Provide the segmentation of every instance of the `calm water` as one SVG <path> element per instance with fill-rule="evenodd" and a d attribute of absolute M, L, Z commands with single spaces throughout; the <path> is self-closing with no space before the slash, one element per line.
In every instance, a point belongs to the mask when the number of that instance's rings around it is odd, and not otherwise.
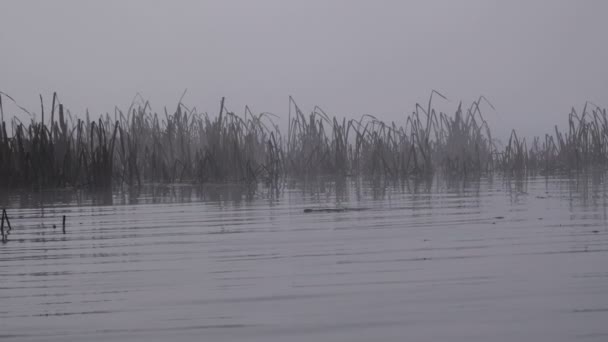
<path fill-rule="evenodd" d="M 20 341 L 399 341 L 608 341 L 608 188 L 602 176 L 564 178 L 532 178 L 525 180 L 485 179 L 473 182 L 431 182 L 381 186 L 361 181 L 292 186 L 277 192 L 220 186 L 196 190 L 178 186 L 153 190 L 92 197 L 66 191 L 40 195 L 4 194 L 1 202 L 8 210 L 14 228 L 7 243 L 0 246 L 0 339 Z M 370 208 L 364 211 L 331 213 L 303 213 L 303 208 L 338 206 Z M 67 215 L 67 233 L 61 233 L 61 215 Z"/>

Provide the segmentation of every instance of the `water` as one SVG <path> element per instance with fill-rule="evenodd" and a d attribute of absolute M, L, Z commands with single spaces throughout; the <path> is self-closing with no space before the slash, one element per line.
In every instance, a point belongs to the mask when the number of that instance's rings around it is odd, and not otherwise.
<path fill-rule="evenodd" d="M 177 186 L 154 190 L 92 197 L 68 191 L 39 194 L 15 194 L 2 196 L 14 227 L 7 244 L 0 245 L 0 339 L 19 341 L 431 341 L 608 341 L 608 192 L 603 177 L 593 177 L 539 177 L 523 180 L 487 179 L 471 182 L 412 182 L 395 186 L 355 182 L 321 183 L 306 187 L 290 186 L 279 193 L 220 186 L 199 190 Z M 367 207 L 366 211 L 331 213 L 302 213 L 305 207 Z M 66 234 L 61 233 L 61 215 L 67 215 Z"/>

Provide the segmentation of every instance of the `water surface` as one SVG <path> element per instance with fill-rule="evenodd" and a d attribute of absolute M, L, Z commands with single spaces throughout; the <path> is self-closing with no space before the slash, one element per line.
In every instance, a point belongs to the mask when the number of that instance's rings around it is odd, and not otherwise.
<path fill-rule="evenodd" d="M 320 182 L 310 186 L 291 185 L 279 191 L 222 186 L 199 189 L 183 186 L 91 196 L 71 191 L 5 194 L 0 203 L 7 208 L 14 228 L 7 243 L 0 245 L 0 339 L 20 341 L 265 341 L 518 341 L 608 341 L 608 258 L 607 191 L 603 176 L 572 177 L 486 178 L 475 181 L 435 181 L 382 184 L 362 181 Z M 303 213 L 306 207 L 338 207 L 369 208 L 361 212 Z M 61 232 L 61 216 L 67 215 L 66 234 Z"/>

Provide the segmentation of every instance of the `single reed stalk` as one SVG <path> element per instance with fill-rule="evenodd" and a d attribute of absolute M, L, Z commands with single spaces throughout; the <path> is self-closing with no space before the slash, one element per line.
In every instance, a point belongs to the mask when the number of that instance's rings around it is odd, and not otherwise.
<path fill-rule="evenodd" d="M 12 227 L 10 223 L 9 218 L 7 214 L 6 209 L 3 209 L 3 211 L 2 215 L 4 220 L 6 220 L 7 225 L 8 229 L 7 228 L 7 233 L 11 231 L 12 229 Z"/>

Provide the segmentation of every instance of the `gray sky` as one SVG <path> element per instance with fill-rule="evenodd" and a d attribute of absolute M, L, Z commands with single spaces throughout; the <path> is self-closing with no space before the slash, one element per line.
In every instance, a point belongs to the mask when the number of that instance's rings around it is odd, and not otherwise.
<path fill-rule="evenodd" d="M 82 113 L 86 107 L 94 114 L 113 111 L 114 105 L 126 108 L 138 91 L 160 112 L 165 104 L 173 108 L 184 90 L 189 89 L 184 102 L 209 112 L 217 112 L 221 96 L 226 96 L 229 109 L 240 113 L 246 103 L 256 112 L 267 111 L 287 116 L 288 95 L 293 95 L 301 108 L 309 110 L 317 104 L 331 114 L 350 117 L 373 114 L 384 120 L 403 120 L 405 114 L 412 111 L 416 102 L 426 102 L 432 88 L 448 96 L 450 102 L 437 101 L 438 108 L 453 111 L 461 99 L 468 103 L 483 94 L 495 105 L 496 111 L 487 111 L 486 115 L 496 133 L 502 135 L 514 127 L 524 135 L 541 134 L 566 121 L 571 105 L 580 109 L 586 100 L 608 107 L 608 39 L 607 30 L 608 1 L 565 1 L 561 0 L 531 1 L 303 1 L 38 1 L 3 1 L 0 13 L 0 90 L 12 95 L 21 105 L 39 113 L 38 93 L 50 99 L 54 90 L 73 113 Z"/>

